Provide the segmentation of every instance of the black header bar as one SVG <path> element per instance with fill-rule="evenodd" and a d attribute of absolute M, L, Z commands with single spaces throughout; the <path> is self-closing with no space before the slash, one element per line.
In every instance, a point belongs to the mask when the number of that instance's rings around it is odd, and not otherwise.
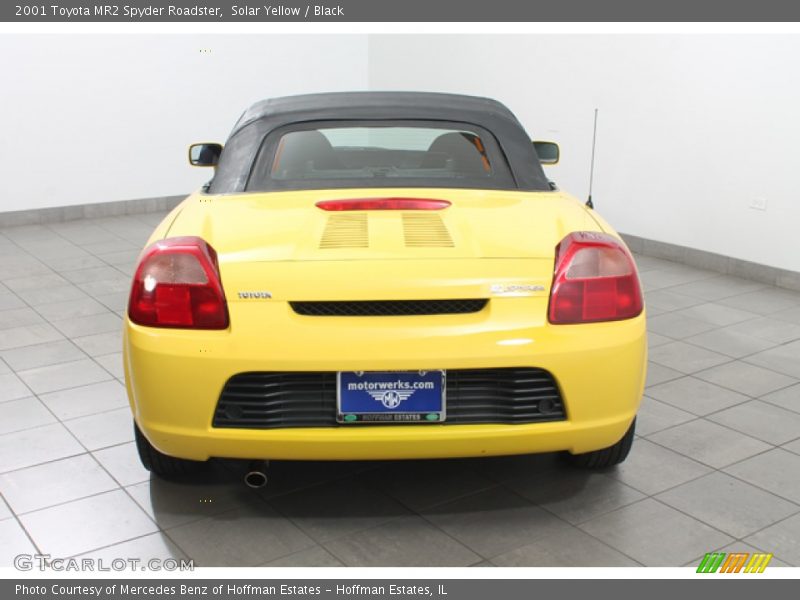
<path fill-rule="evenodd" d="M 750 22 L 787 22 L 800 21 L 800 3 L 783 0 L 668 0 L 491 0 L 312 0 L 255 1 L 251 0 L 126 0 L 119 2 L 88 0 L 4 0 L 0 5 L 0 22 L 316 22 Z"/>

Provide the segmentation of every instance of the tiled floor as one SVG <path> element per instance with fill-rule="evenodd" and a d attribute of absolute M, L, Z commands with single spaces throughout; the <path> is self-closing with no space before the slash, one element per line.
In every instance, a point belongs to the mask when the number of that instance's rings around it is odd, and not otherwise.
<path fill-rule="evenodd" d="M 602 566 L 695 564 L 704 553 L 715 549 L 774 552 L 774 564 L 800 565 L 800 294 L 646 257 L 638 259 L 647 291 L 651 353 L 649 379 L 632 455 L 622 467 L 597 474 L 570 470 L 554 456 L 399 463 L 273 463 L 268 487 L 253 492 L 241 483 L 241 464 L 223 463 L 195 483 L 177 484 L 151 479 L 136 458 L 120 363 L 120 316 L 124 309 L 129 275 L 138 250 L 161 215 L 156 214 L 0 230 L 0 493 L 0 564 L 8 565 L 15 554 L 38 551 L 61 557 L 190 557 L 199 565 L 402 565 Z"/>

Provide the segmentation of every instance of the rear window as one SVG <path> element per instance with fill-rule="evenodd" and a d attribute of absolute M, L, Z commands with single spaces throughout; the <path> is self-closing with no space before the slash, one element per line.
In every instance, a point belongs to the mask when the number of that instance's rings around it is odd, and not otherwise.
<path fill-rule="evenodd" d="M 495 139 L 485 130 L 464 124 L 436 123 L 329 123 L 279 129 L 266 137 L 258 154 L 247 185 L 247 191 L 260 191 L 276 189 L 303 189 L 349 187 L 410 187 L 417 186 L 495 188 L 506 187 L 514 183 L 510 171 Z"/>

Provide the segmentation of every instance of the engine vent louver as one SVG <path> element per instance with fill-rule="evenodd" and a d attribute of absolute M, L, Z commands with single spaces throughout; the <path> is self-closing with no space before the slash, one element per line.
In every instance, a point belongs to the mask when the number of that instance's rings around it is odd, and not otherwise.
<path fill-rule="evenodd" d="M 402 213 L 401 221 L 405 247 L 413 248 L 454 248 L 454 242 L 447 228 L 439 215 L 422 212 Z M 369 238 L 368 213 L 359 213 L 344 213 L 331 215 L 328 219 L 319 244 L 319 249 L 354 248 L 369 248 Z"/>
<path fill-rule="evenodd" d="M 402 219 L 404 238 L 406 247 L 442 247 L 449 248 L 455 246 L 447 228 L 438 214 L 424 213 L 403 213 Z"/>
<path fill-rule="evenodd" d="M 351 248 L 367 248 L 369 244 L 367 215 L 363 213 L 343 213 L 331 215 L 328 219 L 319 245 L 320 249 Z"/>

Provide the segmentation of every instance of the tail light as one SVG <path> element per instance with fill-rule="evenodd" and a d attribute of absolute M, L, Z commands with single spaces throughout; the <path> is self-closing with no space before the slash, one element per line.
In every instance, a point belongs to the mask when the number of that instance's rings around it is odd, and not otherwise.
<path fill-rule="evenodd" d="M 633 259 L 626 247 L 614 237 L 603 233 L 589 232 L 573 232 L 564 238 L 557 247 L 555 271 L 549 306 L 549 321 L 554 324 L 565 324 L 622 320 L 638 316 L 643 311 L 643 302 L 640 284 Z"/>
<path fill-rule="evenodd" d="M 205 241 L 197 237 L 175 237 L 156 242 L 145 249 L 136 270 L 129 299 L 128 314 L 132 322 L 142 325 L 156 327 L 198 329 L 226 329 L 229 322 L 227 307 L 221 283 L 216 253 Z"/>

